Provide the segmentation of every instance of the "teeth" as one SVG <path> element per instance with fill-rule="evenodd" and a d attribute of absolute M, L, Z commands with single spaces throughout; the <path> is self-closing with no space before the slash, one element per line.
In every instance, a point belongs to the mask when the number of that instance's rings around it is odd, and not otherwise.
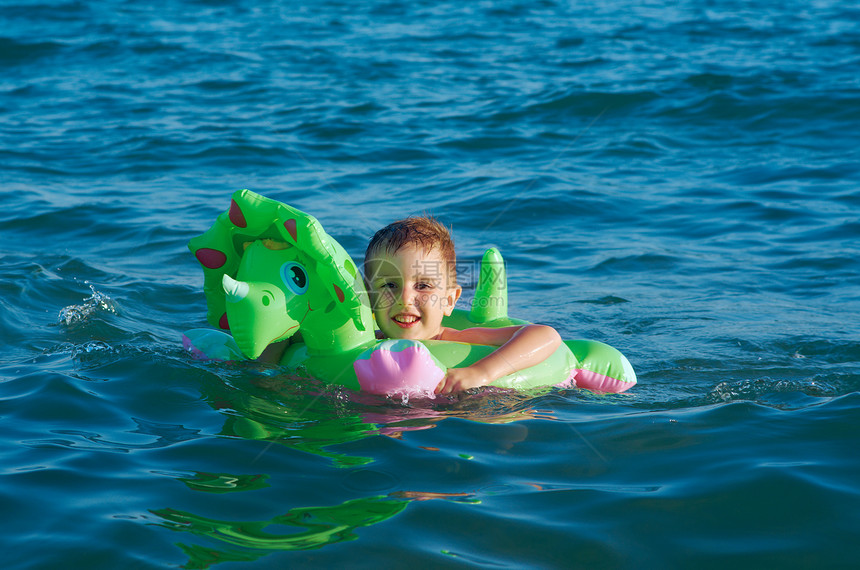
<path fill-rule="evenodd" d="M 398 315 L 394 317 L 395 321 L 406 324 L 415 322 L 420 319 L 416 316 L 410 315 Z"/>

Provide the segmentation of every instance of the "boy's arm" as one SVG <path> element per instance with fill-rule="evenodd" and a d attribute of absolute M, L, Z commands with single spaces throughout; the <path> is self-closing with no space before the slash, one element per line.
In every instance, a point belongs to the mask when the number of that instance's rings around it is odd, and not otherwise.
<path fill-rule="evenodd" d="M 553 353 L 561 344 L 561 338 L 554 328 L 548 326 L 529 324 L 531 325 L 504 327 L 496 329 L 484 328 L 475 328 L 462 330 L 446 329 L 440 340 L 447 340 L 499 346 L 494 352 L 468 367 L 449 369 L 447 375 L 436 389 L 436 393 L 446 394 L 485 385 L 499 378 L 540 363 Z"/>
<path fill-rule="evenodd" d="M 288 346 L 297 342 L 303 342 L 300 332 L 287 339 L 269 344 L 257 359 L 258 362 L 275 365 L 279 364 Z"/>
<path fill-rule="evenodd" d="M 276 342 L 268 345 L 257 359 L 258 362 L 269 364 L 277 365 L 290 343 L 290 339 Z"/>

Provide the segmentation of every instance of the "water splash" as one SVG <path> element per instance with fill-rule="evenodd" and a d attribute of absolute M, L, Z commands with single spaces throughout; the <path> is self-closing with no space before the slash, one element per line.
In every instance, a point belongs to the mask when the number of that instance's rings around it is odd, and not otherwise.
<path fill-rule="evenodd" d="M 816 379 L 783 379 L 761 378 L 752 380 L 745 380 L 733 382 L 721 382 L 708 394 L 707 399 L 711 402 L 728 402 L 742 400 L 758 401 L 775 394 L 797 393 L 816 398 L 833 397 L 839 395 L 839 391 L 824 380 Z"/>
<path fill-rule="evenodd" d="M 78 305 L 71 305 L 63 308 L 58 315 L 58 322 L 67 326 L 84 322 L 92 315 L 98 312 L 102 311 L 116 314 L 116 306 L 113 300 L 107 295 L 96 290 L 92 284 L 87 283 L 92 293 L 90 297 L 84 299 L 82 304 Z"/>

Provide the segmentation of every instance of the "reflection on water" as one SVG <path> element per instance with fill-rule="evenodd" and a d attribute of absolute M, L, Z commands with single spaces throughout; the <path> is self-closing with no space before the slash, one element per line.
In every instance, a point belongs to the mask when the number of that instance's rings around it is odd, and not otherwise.
<path fill-rule="evenodd" d="M 490 390 L 453 397 L 405 401 L 354 392 L 338 386 L 327 386 L 311 380 L 280 375 L 273 377 L 271 369 L 251 363 L 241 363 L 227 373 L 221 370 L 216 378 L 202 387 L 206 401 L 225 415 L 224 425 L 220 435 L 265 441 L 330 459 L 336 467 L 350 468 L 366 465 L 375 460 L 371 457 L 349 455 L 332 449 L 332 447 L 378 435 L 400 438 L 404 432 L 431 429 L 444 419 L 456 417 L 479 423 L 508 423 L 529 419 L 554 419 L 549 414 L 533 409 L 534 397 L 548 389 L 526 393 L 502 390 Z"/>
<path fill-rule="evenodd" d="M 189 561 L 184 568 L 205 568 L 217 562 L 255 560 L 271 551 L 305 550 L 319 548 L 329 544 L 357 539 L 356 529 L 386 520 L 402 511 L 409 501 L 384 497 L 370 497 L 352 500 L 332 507 L 304 507 L 292 509 L 287 513 L 267 521 L 227 521 L 210 519 L 187 512 L 169 509 L 151 511 L 165 521 L 160 526 L 173 530 L 211 538 L 238 548 L 231 548 L 226 551 L 178 544 L 189 557 Z M 275 524 L 297 530 L 290 533 L 267 531 Z"/>
<path fill-rule="evenodd" d="M 317 549 L 328 545 L 357 539 L 356 530 L 388 520 L 403 511 L 412 500 L 452 499 L 461 502 L 475 502 L 468 493 L 426 493 L 410 491 L 402 491 L 383 496 L 377 496 L 354 499 L 331 507 L 300 507 L 267 521 L 229 521 L 212 519 L 169 508 L 150 511 L 164 521 L 158 525 L 174 531 L 188 533 L 225 543 L 228 547 L 211 548 L 181 543 L 177 544 L 190 558 L 183 568 L 198 569 L 207 568 L 217 563 L 231 561 L 253 561 L 273 551 L 292 551 Z M 276 531 L 275 525 L 295 531 L 293 532 Z"/>
<path fill-rule="evenodd" d="M 480 423 L 510 423 L 525 419 L 546 418 L 547 414 L 533 410 L 534 399 L 525 394 L 500 391 L 408 403 L 348 392 L 340 388 L 300 385 L 290 382 L 272 381 L 269 371 L 247 364 L 212 375 L 202 388 L 207 402 L 225 416 L 220 435 L 253 440 L 261 440 L 331 460 L 335 467 L 351 469 L 348 488 L 360 493 L 398 486 L 396 480 L 377 481 L 386 473 L 357 469 L 376 460 L 372 457 L 356 456 L 331 449 L 335 446 L 378 435 L 401 439 L 404 432 L 431 429 L 446 419 L 456 417 Z M 159 519 L 156 526 L 206 539 L 204 544 L 176 543 L 189 558 L 184 568 L 206 568 L 222 562 L 254 561 L 274 551 L 310 550 L 358 538 L 357 530 L 389 519 L 400 513 L 413 501 L 442 500 L 468 504 L 481 503 L 472 492 L 427 492 L 397 489 L 387 494 L 360 497 L 332 506 L 297 507 L 269 520 L 246 521 L 211 518 L 185 510 L 164 508 L 150 510 Z M 268 474 L 200 473 L 177 478 L 191 490 L 217 494 L 260 490 L 272 486 Z"/>
<path fill-rule="evenodd" d="M 179 478 L 179 480 L 185 483 L 190 489 L 195 490 L 218 494 L 235 492 L 240 491 L 250 491 L 264 488 L 270 485 L 267 483 L 268 475 L 259 474 L 251 475 L 235 475 L 227 473 L 213 473 L 197 472 L 193 478 Z"/>

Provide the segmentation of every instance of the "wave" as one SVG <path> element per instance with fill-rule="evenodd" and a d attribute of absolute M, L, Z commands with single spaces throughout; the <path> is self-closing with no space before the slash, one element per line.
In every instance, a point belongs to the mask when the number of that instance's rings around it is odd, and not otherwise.
<path fill-rule="evenodd" d="M 50 57 L 59 53 L 64 49 L 65 44 L 59 42 L 49 41 L 25 42 L 6 37 L 0 37 L 0 65 L 11 67 L 19 65 L 28 65 L 41 59 Z"/>

